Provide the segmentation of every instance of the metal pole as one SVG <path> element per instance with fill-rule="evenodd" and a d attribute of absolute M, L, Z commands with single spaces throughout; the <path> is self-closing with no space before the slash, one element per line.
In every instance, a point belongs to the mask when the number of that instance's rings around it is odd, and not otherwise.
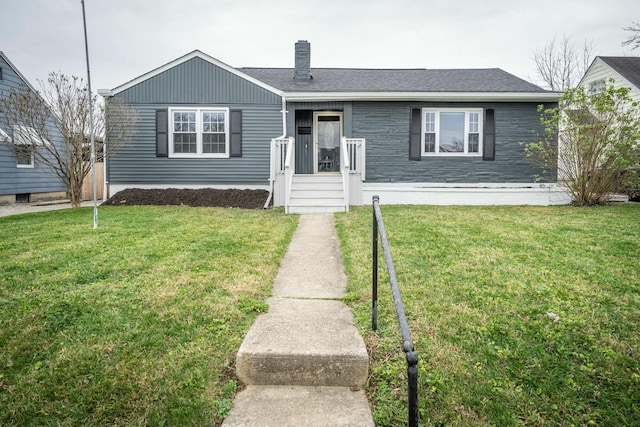
<path fill-rule="evenodd" d="M 93 228 L 98 229 L 97 195 L 97 187 L 95 157 L 95 144 L 94 133 L 93 110 L 90 73 L 89 56 L 85 9 L 84 0 L 81 0 L 82 8 L 84 33 L 87 73 L 88 96 L 89 110 L 90 134 L 91 151 L 90 158 L 92 173 L 93 201 Z"/>
<path fill-rule="evenodd" d="M 375 207 L 372 211 L 373 224 L 372 249 L 372 328 L 375 332 L 377 329 L 377 297 L 378 265 L 378 227 Z M 373 201 L 374 207 L 376 202 L 378 202 L 379 198 L 378 196 L 373 196 Z"/>
<path fill-rule="evenodd" d="M 418 387 L 418 368 L 416 364 L 408 364 L 407 368 L 408 384 L 408 421 L 409 427 L 417 427 L 419 418 L 417 389 Z M 415 361 L 417 364 L 417 356 L 415 356 Z"/>

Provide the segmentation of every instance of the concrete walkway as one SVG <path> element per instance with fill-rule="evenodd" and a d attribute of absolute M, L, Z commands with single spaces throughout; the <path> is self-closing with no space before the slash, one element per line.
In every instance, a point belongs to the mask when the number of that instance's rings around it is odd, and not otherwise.
<path fill-rule="evenodd" d="M 29 203 L 19 203 L 3 205 L 0 205 L 0 217 L 30 213 L 66 209 L 72 208 L 69 200 L 59 200 L 57 201 Z M 93 206 L 93 201 L 84 201 L 80 203 L 82 207 Z M 98 200 L 98 204 L 102 203 Z"/>
<path fill-rule="evenodd" d="M 351 311 L 340 299 L 345 296 L 346 282 L 333 215 L 302 215 L 297 229 L 283 261 L 273 289 L 274 297 L 269 299 L 269 312 L 258 317 L 245 338 L 237 354 L 236 368 L 239 379 L 248 387 L 236 396 L 231 412 L 222 425 L 226 427 L 353 426 L 373 427 L 374 423 L 366 396 L 362 389 L 368 377 L 368 357 L 364 343 L 354 323 Z"/>

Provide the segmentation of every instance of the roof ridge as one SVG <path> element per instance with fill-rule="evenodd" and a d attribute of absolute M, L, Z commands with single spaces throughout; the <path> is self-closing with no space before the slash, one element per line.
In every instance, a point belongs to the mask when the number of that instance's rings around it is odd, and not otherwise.
<path fill-rule="evenodd" d="M 508 73 L 508 72 L 498 67 L 467 68 L 376 68 L 354 67 L 311 67 L 311 70 L 338 70 L 361 71 L 475 71 L 498 70 Z M 260 67 L 244 66 L 235 68 L 239 70 L 247 69 L 260 70 L 295 70 L 295 67 Z"/>

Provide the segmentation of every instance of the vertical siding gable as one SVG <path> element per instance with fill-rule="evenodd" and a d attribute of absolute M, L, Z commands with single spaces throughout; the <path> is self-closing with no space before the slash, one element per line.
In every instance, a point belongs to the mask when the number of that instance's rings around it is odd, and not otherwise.
<path fill-rule="evenodd" d="M 198 57 L 196 57 L 177 65 L 130 88 L 125 90 L 118 94 L 130 103 L 149 103 L 182 104 L 189 103 L 198 104 L 215 103 L 220 104 L 243 103 L 267 104 L 280 102 L 279 96 L 253 83 Z"/>

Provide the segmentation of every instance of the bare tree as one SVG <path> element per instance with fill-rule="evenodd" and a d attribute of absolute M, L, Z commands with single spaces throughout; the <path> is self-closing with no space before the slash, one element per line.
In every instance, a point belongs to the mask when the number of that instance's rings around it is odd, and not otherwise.
<path fill-rule="evenodd" d="M 630 46 L 632 50 L 640 48 L 640 23 L 634 21 L 631 26 L 622 28 L 623 30 L 631 33 L 626 40 L 622 42 L 622 46 Z"/>
<path fill-rule="evenodd" d="M 89 115 L 93 114 L 95 135 L 104 141 L 105 119 L 109 120 L 108 144 L 104 144 L 99 152 L 100 157 L 104 156 L 130 141 L 133 135 L 134 125 L 138 121 L 137 111 L 119 98 L 111 99 L 106 110 L 98 103 L 97 97 L 93 96 L 89 107 L 89 94 L 82 78 L 51 72 L 46 83 L 40 82 L 42 92 L 35 92 L 27 88 L 11 91 L 6 97 L 0 97 L 0 123 L 13 130 L 13 140 L 5 142 L 17 156 L 33 155 L 34 160 L 46 166 L 67 186 L 72 206 L 79 207 L 81 190 L 84 179 L 91 172 L 90 153 L 90 138 Z"/>
<path fill-rule="evenodd" d="M 536 78 L 541 81 L 552 91 L 564 91 L 575 86 L 580 80 L 587 70 L 592 60 L 593 42 L 587 41 L 581 46 L 576 46 L 569 37 L 564 36 L 560 42 L 555 37 L 541 49 L 534 50 L 534 60 L 536 64 Z"/>

